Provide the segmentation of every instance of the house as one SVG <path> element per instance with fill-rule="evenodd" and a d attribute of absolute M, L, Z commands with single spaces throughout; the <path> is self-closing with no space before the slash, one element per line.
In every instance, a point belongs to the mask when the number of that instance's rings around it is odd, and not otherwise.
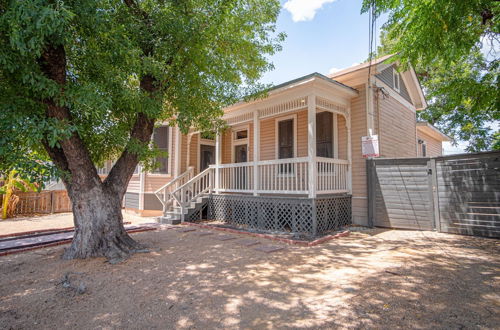
<path fill-rule="evenodd" d="M 362 137 L 371 133 L 378 135 L 380 157 L 411 157 L 435 155 L 441 152 L 441 142 L 449 139 L 427 123 L 417 123 L 416 112 L 425 108 L 426 104 L 419 82 L 413 69 L 399 72 L 397 63 L 388 63 L 389 55 L 367 63 L 360 64 L 327 76 L 315 73 L 289 81 L 273 88 L 266 98 L 233 105 L 225 109 L 224 117 L 229 129 L 214 138 L 202 132 L 192 131 L 184 135 L 175 127 L 162 126 L 156 129 L 154 139 L 159 148 L 168 151 L 169 159 L 160 159 L 162 166 L 154 172 L 147 173 L 138 169 L 131 180 L 123 202 L 126 209 L 145 216 L 161 215 L 164 222 L 199 219 L 203 212 L 208 212 L 210 217 L 247 227 L 280 231 L 287 230 L 301 234 L 316 235 L 349 223 L 367 224 L 367 204 L 366 161 L 362 154 Z"/>
<path fill-rule="evenodd" d="M 438 130 L 438 129 L 426 122 L 417 122 L 416 126 L 417 130 L 417 157 L 435 157 L 443 155 L 443 148 L 442 143 L 452 141 L 449 137 Z"/>

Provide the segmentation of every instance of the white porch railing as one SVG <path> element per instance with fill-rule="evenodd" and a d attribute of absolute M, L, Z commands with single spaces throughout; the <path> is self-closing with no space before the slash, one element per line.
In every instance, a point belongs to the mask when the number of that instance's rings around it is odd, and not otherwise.
<path fill-rule="evenodd" d="M 349 190 L 348 180 L 348 176 L 349 162 L 346 160 L 317 157 L 317 172 L 316 185 L 318 193 L 325 194 L 341 192 Z"/>
<path fill-rule="evenodd" d="M 168 183 L 158 189 L 154 193 L 158 199 L 159 199 L 163 206 L 163 213 L 172 208 L 174 200 L 172 197 L 172 193 L 180 187 L 192 179 L 194 174 L 194 168 L 189 166 L 188 170 Z"/>
<path fill-rule="evenodd" d="M 208 168 L 203 171 L 189 180 L 189 181 L 172 192 L 171 195 L 177 206 L 181 207 L 181 214 L 185 208 L 188 207 L 191 202 L 196 200 L 199 197 L 203 195 L 212 191 L 214 185 L 214 181 L 213 174 L 214 170 L 212 168 Z"/>
<path fill-rule="evenodd" d="M 215 192 L 222 192 L 270 194 L 308 194 L 310 185 L 309 180 L 309 157 L 263 161 L 257 162 L 257 169 L 258 181 L 254 180 L 254 162 L 213 165 L 209 166 L 215 171 L 219 170 L 219 182 L 215 187 Z M 325 158 L 316 158 L 317 168 L 316 185 L 318 194 L 344 193 L 349 191 L 348 175 L 349 167 L 349 162 L 345 160 Z"/>

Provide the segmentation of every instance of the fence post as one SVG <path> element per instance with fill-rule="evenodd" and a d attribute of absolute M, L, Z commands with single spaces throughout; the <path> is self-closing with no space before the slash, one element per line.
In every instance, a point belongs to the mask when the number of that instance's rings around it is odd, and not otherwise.
<path fill-rule="evenodd" d="M 50 198 L 50 202 L 51 204 L 50 209 L 50 213 L 53 214 L 54 212 L 54 207 L 55 209 L 54 203 L 55 205 L 54 191 L 51 191 Z"/>
<path fill-rule="evenodd" d="M 437 231 L 442 232 L 440 217 L 439 202 L 439 195 L 438 186 L 437 173 L 436 158 L 431 158 L 429 162 L 429 167 L 431 174 L 431 185 L 430 189 L 431 199 L 433 207 L 433 223 L 434 227 Z"/>
<path fill-rule="evenodd" d="M 376 176 L 376 172 L 375 161 L 372 159 L 368 159 L 366 168 L 367 174 L 367 182 L 368 204 L 368 227 L 374 227 L 374 221 L 376 210 L 376 198 L 375 194 Z"/>

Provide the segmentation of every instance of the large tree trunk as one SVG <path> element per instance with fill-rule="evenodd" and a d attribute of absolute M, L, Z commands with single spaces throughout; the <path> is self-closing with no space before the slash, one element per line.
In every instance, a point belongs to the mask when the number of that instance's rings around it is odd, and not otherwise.
<path fill-rule="evenodd" d="M 138 157 L 126 147 L 106 179 L 102 182 L 91 159 L 89 151 L 77 132 L 74 132 L 69 138 L 59 141 L 59 146 L 50 146 L 47 140 L 42 141 L 47 152 L 57 167 L 65 173 L 63 180 L 73 205 L 73 212 L 75 227 L 75 233 L 71 247 L 64 254 L 64 259 L 84 258 L 101 256 L 106 257 L 113 262 L 122 260 L 132 253 L 144 249 L 141 245 L 136 242 L 125 232 L 121 210 L 121 201 L 125 193 L 129 181 L 138 162 Z M 39 60 L 40 67 L 47 77 L 58 83 L 63 95 L 66 82 L 66 55 L 63 45 L 48 45 Z M 146 147 L 149 142 L 154 128 L 154 120 L 143 113 L 138 113 L 130 134 L 130 138 L 143 143 Z M 46 105 L 46 116 L 68 124 L 72 123 L 72 115 L 67 107 L 59 104 L 53 99 L 49 98 L 41 101 Z M 144 84 L 155 80 L 147 76 L 141 80 L 141 85 L 146 91 L 154 92 L 154 84 Z"/>
<path fill-rule="evenodd" d="M 98 257 L 106 257 L 111 262 L 117 262 L 123 260 L 133 253 L 145 250 L 143 246 L 132 239 L 126 232 L 123 225 L 121 202 L 121 198 L 116 193 L 106 190 L 100 185 L 86 192 L 76 191 L 70 191 L 69 194 L 73 204 L 73 212 L 75 227 L 75 234 L 71 245 L 65 252 L 63 258 L 68 259 Z"/>

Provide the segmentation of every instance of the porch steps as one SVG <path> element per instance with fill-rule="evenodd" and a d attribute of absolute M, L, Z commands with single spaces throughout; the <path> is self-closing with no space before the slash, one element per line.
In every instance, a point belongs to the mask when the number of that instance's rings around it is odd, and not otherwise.
<path fill-rule="evenodd" d="M 200 210 L 208 201 L 209 196 L 199 196 L 195 201 L 191 202 L 189 206 L 184 208 L 182 213 L 180 207 L 173 207 L 171 211 L 166 211 L 164 215 L 157 218 L 157 222 L 161 224 L 170 224 L 175 225 L 180 224 L 183 220 L 188 219 L 194 213 Z"/>

